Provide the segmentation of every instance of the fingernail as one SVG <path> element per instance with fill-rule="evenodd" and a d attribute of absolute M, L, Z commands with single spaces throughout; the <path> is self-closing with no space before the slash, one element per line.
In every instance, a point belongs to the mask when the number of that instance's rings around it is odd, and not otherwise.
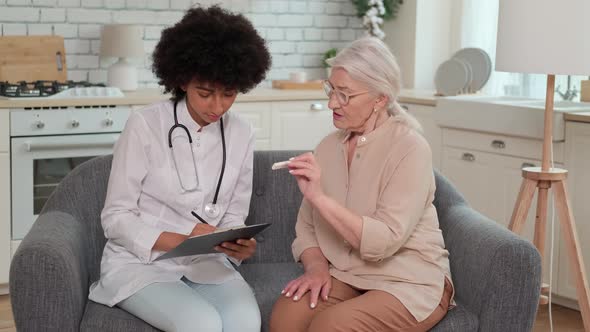
<path fill-rule="evenodd" d="M 281 294 L 284 294 L 285 292 L 285 290 L 283 290 L 282 289 Z"/>
<path fill-rule="evenodd" d="M 291 173 L 295 172 L 293 170 L 289 170 L 289 173 L 293 174 Z"/>
<path fill-rule="evenodd" d="M 293 160 L 294 158 L 295 157 L 291 157 L 290 159 L 289 157 L 289 160 Z"/>
<path fill-rule="evenodd" d="M 327 301 L 328 300 L 328 296 L 326 296 L 323 298 Z"/>
<path fill-rule="evenodd" d="M 288 292 L 284 295 L 287 297 L 290 297 L 291 296 L 290 292 Z"/>
<path fill-rule="evenodd" d="M 296 301 L 300 298 L 298 296 L 294 296 L 293 300 Z"/>
<path fill-rule="evenodd" d="M 316 304 L 315 303 L 311 303 L 310 307 L 313 309 L 315 308 Z"/>

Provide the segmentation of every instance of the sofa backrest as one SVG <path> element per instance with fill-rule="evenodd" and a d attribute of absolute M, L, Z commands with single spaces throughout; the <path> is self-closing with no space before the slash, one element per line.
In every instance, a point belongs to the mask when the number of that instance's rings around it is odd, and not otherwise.
<path fill-rule="evenodd" d="M 285 169 L 271 170 L 272 164 L 279 161 L 284 161 L 303 152 L 301 151 L 255 151 L 254 164 L 253 189 L 249 214 L 245 224 L 251 224 L 267 222 L 273 224 L 256 237 L 258 244 L 257 251 L 254 257 L 244 263 L 260 263 L 293 262 L 291 244 L 295 236 L 295 224 L 302 198 L 294 177 Z"/>

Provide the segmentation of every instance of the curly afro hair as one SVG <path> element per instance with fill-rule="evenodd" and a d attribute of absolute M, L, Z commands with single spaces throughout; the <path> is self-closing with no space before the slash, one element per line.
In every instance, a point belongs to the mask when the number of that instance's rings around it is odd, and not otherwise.
<path fill-rule="evenodd" d="M 183 18 L 173 26 L 164 30 L 153 54 L 153 71 L 159 79 L 159 84 L 164 86 L 166 92 L 172 92 L 175 99 L 182 99 L 186 93 L 180 88 L 194 79 L 201 81 L 220 85 L 245 93 L 253 88 L 264 79 L 271 63 L 271 59 L 264 40 L 259 35 L 249 20 L 240 14 L 233 14 L 217 6 L 206 8 L 199 7 L 189 9 Z"/>

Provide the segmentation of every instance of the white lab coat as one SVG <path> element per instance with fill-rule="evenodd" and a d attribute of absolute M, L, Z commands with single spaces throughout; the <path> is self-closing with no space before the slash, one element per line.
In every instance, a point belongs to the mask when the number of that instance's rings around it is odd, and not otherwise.
<path fill-rule="evenodd" d="M 182 190 L 172 156 L 173 152 L 177 162 L 180 177 L 189 184 L 196 183 L 192 158 L 186 132 L 175 128 L 172 139 L 174 152 L 168 147 L 168 133 L 174 122 L 172 101 L 165 101 L 153 104 L 131 115 L 115 147 L 106 200 L 101 216 L 101 220 L 107 242 L 102 256 L 100 280 L 91 284 L 89 298 L 96 302 L 112 306 L 127 298 L 142 288 L 154 282 L 167 282 L 179 280 L 183 276 L 196 283 L 219 284 L 231 279 L 242 278 L 230 263 L 224 254 L 214 254 L 182 257 L 152 262 L 162 253 L 151 249 L 162 231 L 189 234 L 198 221 L 191 213 L 192 209 L 213 226 L 224 227 L 243 225 L 249 209 L 252 186 L 253 166 L 254 132 L 250 124 L 228 111 L 223 117 L 227 151 L 226 167 L 217 202 L 221 210 L 220 215 L 214 219 L 207 217 L 204 211 L 205 205 L 213 200 L 222 165 L 222 146 L 219 122 L 213 123 L 202 128 L 190 117 L 184 100 L 177 105 L 178 121 L 187 127 L 193 138 L 192 148 L 198 176 L 199 190 L 188 192 Z M 237 264 L 241 263 L 231 258 Z"/>

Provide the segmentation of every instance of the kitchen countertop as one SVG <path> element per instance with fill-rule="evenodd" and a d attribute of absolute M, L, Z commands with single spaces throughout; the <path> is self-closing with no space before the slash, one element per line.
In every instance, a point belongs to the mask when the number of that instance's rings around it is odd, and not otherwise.
<path fill-rule="evenodd" d="M 585 122 L 590 123 L 590 112 L 580 112 L 576 113 L 566 113 L 565 115 L 565 119 L 566 121 Z"/>
<path fill-rule="evenodd" d="M 125 97 L 117 98 L 64 98 L 60 99 L 44 98 L 8 99 L 0 97 L 0 110 L 12 108 L 39 107 L 74 106 L 87 105 L 97 106 L 108 105 L 145 105 L 165 99 L 171 96 L 163 93 L 159 88 L 146 88 L 131 92 L 125 93 Z M 326 100 L 327 98 L 323 90 L 285 90 L 265 88 L 257 88 L 246 94 L 237 96 L 237 102 L 255 102 L 305 100 L 315 99 L 322 100 Z M 432 91 L 422 90 L 413 90 L 407 89 L 400 92 L 399 101 L 402 103 L 408 103 L 432 106 L 436 106 L 436 98 Z"/>

